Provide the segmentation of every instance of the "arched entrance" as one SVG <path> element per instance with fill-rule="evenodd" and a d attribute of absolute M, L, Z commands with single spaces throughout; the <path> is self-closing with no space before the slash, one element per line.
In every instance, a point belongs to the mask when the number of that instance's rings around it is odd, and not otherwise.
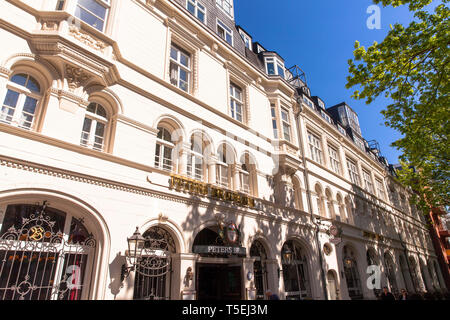
<path fill-rule="evenodd" d="M 398 295 L 398 287 L 395 274 L 395 269 L 393 259 L 390 253 L 386 252 L 384 255 L 385 268 L 386 272 L 386 277 L 388 282 L 388 286 L 391 292 L 396 296 Z"/>
<path fill-rule="evenodd" d="M 327 288 L 329 300 L 338 300 L 338 294 L 337 287 L 338 289 L 336 277 L 334 272 L 330 270 L 327 274 Z"/>
<path fill-rule="evenodd" d="M 27 204 L 21 202 L 7 205 L 4 216 L 1 220 L 0 239 L 0 300 L 80 300 L 89 298 L 89 284 L 92 279 L 95 251 L 97 244 L 93 236 L 84 224 L 84 219 L 51 206 L 46 202 L 39 204 Z"/>
<path fill-rule="evenodd" d="M 287 300 L 301 300 L 307 298 L 311 298 L 312 294 L 306 253 L 304 247 L 300 245 L 297 241 L 289 240 L 283 244 L 281 255 L 282 257 L 282 262 L 284 285 Z"/>
<path fill-rule="evenodd" d="M 256 300 L 264 300 L 264 293 L 268 287 L 267 276 L 267 267 L 266 263 L 267 257 L 266 251 L 263 245 L 259 240 L 255 240 L 252 245 L 250 249 L 250 256 L 256 260 L 253 265 L 254 281 L 256 289 Z"/>
<path fill-rule="evenodd" d="M 165 229 L 159 226 L 153 226 L 142 235 L 146 240 L 142 256 L 137 263 L 135 271 L 134 300 L 169 300 L 171 296 L 170 288 L 171 290 L 172 261 L 171 257 L 176 251 L 175 241 L 170 233 Z"/>
<path fill-rule="evenodd" d="M 197 296 L 198 300 L 243 300 L 243 283 L 242 278 L 243 262 L 242 258 L 246 256 L 246 249 L 240 246 L 240 232 L 234 223 L 230 222 L 227 223 L 219 222 L 218 225 L 211 226 L 204 229 L 197 234 L 193 244 L 193 252 L 198 253 L 201 257 L 197 260 L 196 267 L 196 280 Z"/>
<path fill-rule="evenodd" d="M 363 296 L 361 282 L 357 264 L 356 255 L 354 251 L 350 246 L 346 245 L 343 249 L 343 256 L 344 272 L 347 285 L 348 291 L 349 296 L 352 300 L 363 299 Z"/>

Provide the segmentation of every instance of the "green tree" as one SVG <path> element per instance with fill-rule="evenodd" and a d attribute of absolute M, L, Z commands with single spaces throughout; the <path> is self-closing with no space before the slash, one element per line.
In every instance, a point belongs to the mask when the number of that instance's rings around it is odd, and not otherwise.
<path fill-rule="evenodd" d="M 450 69 L 449 64 L 450 29 L 448 0 L 441 0 L 433 11 L 426 8 L 433 0 L 373 0 L 375 4 L 395 7 L 408 4 L 410 11 L 414 12 L 414 20 L 406 27 L 400 24 L 395 24 L 381 43 L 374 42 L 367 50 L 356 40 L 353 60 L 349 60 L 349 72 L 347 88 L 356 86 L 352 98 L 365 100 L 366 104 L 370 104 L 382 94 L 393 102 L 380 112 L 384 115 L 386 125 L 402 133 L 402 138 L 391 144 L 402 152 L 400 162 L 404 169 L 398 172 L 399 178 L 403 184 L 411 187 L 418 195 L 413 199 L 426 214 L 430 207 L 449 206 L 449 148 L 448 140 L 450 111 L 449 84 Z"/>

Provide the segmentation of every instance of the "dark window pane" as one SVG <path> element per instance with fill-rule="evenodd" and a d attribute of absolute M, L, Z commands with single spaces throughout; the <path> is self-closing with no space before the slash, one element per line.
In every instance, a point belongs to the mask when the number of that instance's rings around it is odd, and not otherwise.
<path fill-rule="evenodd" d="M 27 78 L 27 75 L 23 74 L 20 74 L 16 75 L 11 78 L 11 82 L 15 83 L 22 86 L 25 86 Z"/>

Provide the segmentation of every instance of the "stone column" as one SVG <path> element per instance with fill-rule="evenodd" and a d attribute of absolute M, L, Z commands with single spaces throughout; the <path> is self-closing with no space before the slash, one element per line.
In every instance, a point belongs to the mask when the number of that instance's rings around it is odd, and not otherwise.
<path fill-rule="evenodd" d="M 190 152 L 191 146 L 191 144 L 186 142 L 182 142 L 180 143 L 175 148 L 174 157 L 178 155 L 178 172 L 180 175 L 187 176 L 187 168 L 188 156 Z"/>
<path fill-rule="evenodd" d="M 213 184 L 213 185 L 216 184 L 216 165 L 218 161 L 218 160 L 217 156 L 213 155 L 212 155 L 207 158 L 208 171 L 208 183 Z"/>
<path fill-rule="evenodd" d="M 341 144 L 338 149 L 339 156 L 341 164 L 342 176 L 348 180 L 350 180 L 350 176 L 349 176 L 347 164 L 345 153 L 343 148 Z"/>
<path fill-rule="evenodd" d="M 232 175 L 231 173 L 232 179 L 232 183 L 230 183 L 230 186 L 229 186 L 231 190 L 240 191 L 240 173 L 241 165 L 237 164 L 233 164 L 235 165 L 231 165 L 231 169 Z"/>
<path fill-rule="evenodd" d="M 281 272 L 280 273 L 280 278 L 278 275 L 278 271 L 280 267 L 279 268 L 278 260 L 274 259 L 268 259 L 267 261 L 266 259 L 267 275 L 267 282 L 268 288 L 265 289 L 270 291 L 271 289 L 272 293 L 276 293 L 280 298 L 281 300 L 281 293 L 284 292 L 284 284 Z"/>

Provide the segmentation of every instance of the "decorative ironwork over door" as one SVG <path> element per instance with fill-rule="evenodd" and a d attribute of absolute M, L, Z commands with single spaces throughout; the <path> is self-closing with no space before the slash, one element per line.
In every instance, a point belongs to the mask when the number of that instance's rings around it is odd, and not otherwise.
<path fill-rule="evenodd" d="M 86 278 L 91 273 L 88 267 L 92 265 L 92 256 L 96 246 L 96 242 L 83 225 L 83 221 L 70 216 L 63 212 L 49 207 L 45 202 L 43 206 L 21 204 L 8 206 L 1 226 L 0 237 L 0 300 L 81 300 L 86 290 Z"/>
<path fill-rule="evenodd" d="M 170 290 L 171 286 L 171 271 L 172 273 L 171 255 L 176 252 L 175 242 L 169 232 L 160 227 L 153 227 L 143 234 L 146 239 L 145 246 L 142 253 L 142 257 L 138 260 L 135 271 L 134 300 L 169 300 L 171 294 Z"/>

